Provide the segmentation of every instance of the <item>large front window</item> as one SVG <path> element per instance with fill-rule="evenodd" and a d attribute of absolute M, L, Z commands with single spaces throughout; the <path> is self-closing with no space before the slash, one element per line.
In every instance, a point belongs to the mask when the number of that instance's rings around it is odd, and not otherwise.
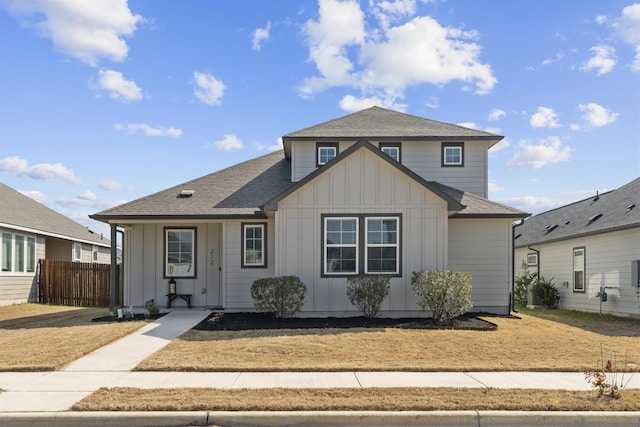
<path fill-rule="evenodd" d="M 1 271 L 7 273 L 31 273 L 35 272 L 36 258 L 36 241 L 35 237 L 21 235 L 9 233 L 2 233 L 2 242 L 0 248 Z"/>
<path fill-rule="evenodd" d="M 325 216 L 323 220 L 324 233 L 323 264 L 323 275 L 332 276 L 356 275 L 362 273 L 400 275 L 400 216 L 373 216 L 359 215 L 350 217 Z"/>
<path fill-rule="evenodd" d="M 167 228 L 165 231 L 165 276 L 169 277 L 196 278 L 196 273 L 195 263 L 196 255 L 196 230 L 191 228 Z"/>

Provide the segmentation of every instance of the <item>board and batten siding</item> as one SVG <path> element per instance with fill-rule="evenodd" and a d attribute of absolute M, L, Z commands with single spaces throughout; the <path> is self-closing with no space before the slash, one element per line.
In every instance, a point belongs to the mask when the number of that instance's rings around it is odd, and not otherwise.
<path fill-rule="evenodd" d="M 14 273 L 0 272 L 0 306 L 5 305 L 19 304 L 29 302 L 38 302 L 37 277 L 37 267 L 36 272 L 30 273 Z M 27 234 L 16 232 L 19 234 L 36 238 L 36 261 L 45 257 L 45 238 L 42 236 L 35 236 L 31 234 Z M 0 231 L 14 233 L 14 231 L 9 229 L 1 229 Z"/>
<path fill-rule="evenodd" d="M 486 198 L 488 197 L 487 154 L 488 146 L 486 142 L 478 141 L 464 142 L 464 167 L 442 167 L 441 141 L 399 141 L 401 145 L 401 163 L 426 180 L 434 181 Z M 297 141 L 292 144 L 292 181 L 297 182 L 316 170 L 316 142 L 310 141 Z M 355 142 L 339 142 L 339 152 L 343 152 Z M 375 146 L 379 144 L 375 141 L 371 141 Z"/>
<path fill-rule="evenodd" d="M 275 216 L 277 231 L 275 252 L 276 256 L 276 275 L 297 275 L 307 285 L 308 291 L 302 313 L 326 313 L 355 315 L 360 312 L 351 305 L 346 294 L 346 278 L 322 278 L 322 214 L 382 214 L 401 214 L 401 277 L 392 278 L 389 296 L 383 302 L 382 309 L 388 314 L 414 312 L 419 310 L 410 284 L 412 271 L 446 268 L 447 262 L 447 205 L 443 200 L 367 149 L 362 148 L 280 201 Z"/>
<path fill-rule="evenodd" d="M 540 251 L 539 260 L 540 275 L 549 280 L 553 278 L 552 283 L 558 288 L 561 298 L 558 306 L 568 309 L 593 312 L 600 312 L 600 301 L 597 295 L 601 286 L 607 287 L 608 301 L 602 303 L 602 313 L 640 316 L 640 288 L 631 286 L 631 261 L 640 259 L 640 226 L 632 229 L 622 230 L 531 246 Z M 585 247 L 585 292 L 573 292 L 573 248 Z M 527 254 L 534 252 L 524 246 L 515 249 L 515 262 L 516 276 L 522 272 L 522 261 L 526 262 Z M 529 267 L 530 271 L 537 272 L 536 267 Z"/>
<path fill-rule="evenodd" d="M 474 306 L 472 311 L 481 312 L 490 312 L 500 314 L 508 314 L 510 310 L 510 296 L 512 279 L 511 256 L 511 219 L 461 219 L 449 219 L 449 270 L 470 272 L 472 280 L 472 298 Z"/>

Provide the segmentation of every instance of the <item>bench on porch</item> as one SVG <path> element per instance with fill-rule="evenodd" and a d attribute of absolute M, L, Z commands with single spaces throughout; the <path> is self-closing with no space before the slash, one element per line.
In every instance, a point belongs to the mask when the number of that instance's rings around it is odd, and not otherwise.
<path fill-rule="evenodd" d="M 191 298 L 192 294 L 176 294 L 178 293 L 172 294 L 171 293 L 166 295 L 168 297 L 168 301 L 167 308 L 171 308 L 172 301 L 173 301 L 177 298 L 179 298 L 183 300 L 187 303 L 188 308 L 190 309 L 192 308 L 191 303 Z"/>

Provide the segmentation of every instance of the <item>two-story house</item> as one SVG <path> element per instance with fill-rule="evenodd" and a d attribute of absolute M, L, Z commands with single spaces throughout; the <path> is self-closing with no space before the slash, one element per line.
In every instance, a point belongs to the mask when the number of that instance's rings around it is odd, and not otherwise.
<path fill-rule="evenodd" d="M 488 200 L 487 151 L 503 137 L 376 107 L 371 108 L 284 135 L 282 151 L 271 153 L 96 214 L 91 217 L 125 230 L 125 305 L 141 305 L 151 297 L 163 302 L 170 278 L 177 280 L 178 292 L 192 294 L 193 305 L 222 307 L 227 310 L 253 310 L 250 288 L 256 278 L 295 274 L 309 287 L 301 315 L 358 315 L 346 296 L 346 278 L 359 274 L 385 274 L 392 277 L 390 293 L 383 303 L 384 316 L 420 314 L 411 285 L 412 271 L 446 269 L 471 272 L 474 310 L 505 314 L 509 312 L 513 273 L 512 252 L 512 222 L 529 214 Z"/>

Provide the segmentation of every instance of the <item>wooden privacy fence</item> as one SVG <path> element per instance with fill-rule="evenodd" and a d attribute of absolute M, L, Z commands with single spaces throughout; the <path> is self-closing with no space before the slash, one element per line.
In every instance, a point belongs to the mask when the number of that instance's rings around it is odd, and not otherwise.
<path fill-rule="evenodd" d="M 55 304 L 73 306 L 86 306 L 109 307 L 111 291 L 110 274 L 111 264 L 86 263 L 41 259 L 38 262 L 38 279 L 39 302 L 46 304 Z M 121 304 L 122 288 L 120 282 L 120 265 L 116 265 L 116 270 L 118 279 L 116 304 Z"/>

